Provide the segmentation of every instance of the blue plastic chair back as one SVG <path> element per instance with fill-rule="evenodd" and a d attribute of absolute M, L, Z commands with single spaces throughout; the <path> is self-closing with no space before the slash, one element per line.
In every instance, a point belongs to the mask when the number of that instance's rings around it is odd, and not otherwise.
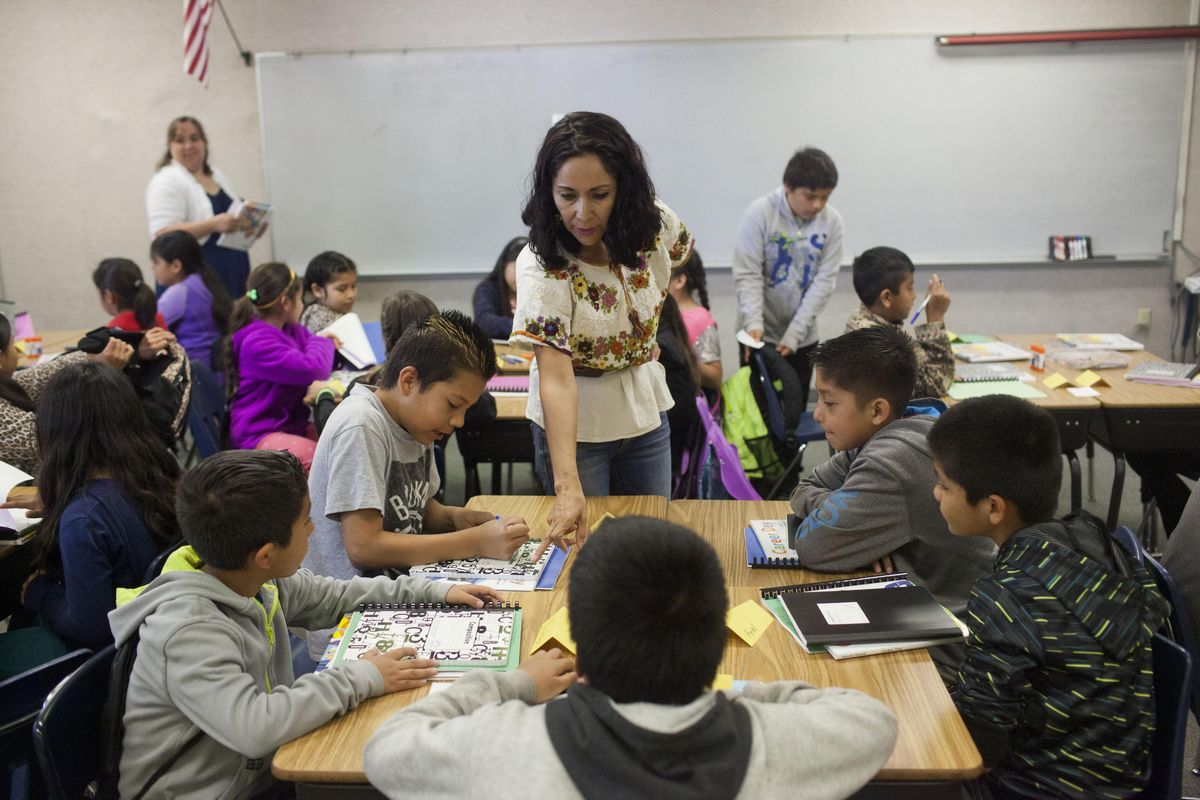
<path fill-rule="evenodd" d="M 824 429 L 815 419 L 811 412 L 805 411 L 802 415 L 800 421 L 795 430 L 794 436 L 797 443 L 804 443 L 821 440 L 825 438 L 825 433 Z"/>
<path fill-rule="evenodd" d="M 1155 579 L 1161 594 L 1167 599 L 1171 606 L 1171 611 L 1168 621 L 1169 635 L 1172 640 L 1184 648 L 1191 657 L 1194 663 L 1200 663 L 1200 643 L 1196 642 L 1187 604 L 1177 588 L 1173 579 L 1163 565 L 1147 553 L 1144 556 L 1144 562 Z M 1200 674 L 1196 674 L 1187 702 L 1198 719 L 1200 719 Z"/>
<path fill-rule="evenodd" d="M 224 389 L 209 366 L 201 362 L 193 360 L 191 366 L 193 383 L 188 418 L 189 429 L 195 442 L 197 454 L 203 459 L 221 450 L 222 433 L 226 412 Z"/>
<path fill-rule="evenodd" d="M 34 725 L 33 741 L 48 795 L 52 800 L 74 800 L 84 795 L 88 785 L 98 777 L 101 769 L 101 723 L 116 647 L 111 645 L 94 655 L 50 694 Z"/>
<path fill-rule="evenodd" d="M 1126 526 L 1119 526 L 1112 532 L 1112 537 L 1125 552 L 1128 555 L 1139 564 L 1144 564 L 1144 550 L 1138 538 L 1131 529 Z"/>
<path fill-rule="evenodd" d="M 1155 732 L 1152 745 L 1150 771 L 1142 797 L 1153 800 L 1178 800 L 1182 793 L 1182 778 L 1187 721 L 1188 699 L 1192 689 L 1194 664 L 1187 650 L 1161 634 L 1155 634 L 1152 642 L 1155 704 Z"/>

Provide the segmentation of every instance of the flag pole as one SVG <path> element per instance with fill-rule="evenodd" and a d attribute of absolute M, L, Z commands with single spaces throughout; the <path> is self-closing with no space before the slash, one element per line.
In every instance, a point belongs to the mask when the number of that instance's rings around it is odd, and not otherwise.
<path fill-rule="evenodd" d="M 221 0 L 215 0 L 215 3 L 219 9 L 227 27 L 229 30 L 241 57 L 247 67 L 253 66 L 253 54 L 249 51 L 243 48 L 231 23 Z"/>

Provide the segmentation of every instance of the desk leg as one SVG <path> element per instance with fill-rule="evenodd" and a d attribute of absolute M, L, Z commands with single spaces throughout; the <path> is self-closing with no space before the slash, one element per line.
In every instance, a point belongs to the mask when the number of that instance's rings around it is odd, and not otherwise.
<path fill-rule="evenodd" d="M 371 785 L 367 784 L 318 784 L 301 782 L 295 784 L 297 800 L 385 800 L 385 796 Z"/>
<path fill-rule="evenodd" d="M 464 459 L 465 483 L 464 505 L 473 497 L 481 493 L 481 488 L 477 462 Z"/>
<path fill-rule="evenodd" d="M 501 495 L 501 482 L 503 471 L 503 464 L 494 461 L 491 466 L 491 493 L 494 495 Z"/>
<path fill-rule="evenodd" d="M 1088 502 L 1096 502 L 1095 491 L 1095 469 L 1094 460 L 1095 454 L 1093 441 L 1090 437 L 1086 444 L 1086 455 L 1088 462 Z"/>
<path fill-rule="evenodd" d="M 1071 449 L 1064 454 L 1067 458 L 1070 470 L 1071 486 L 1071 511 L 1073 512 L 1082 508 L 1082 499 L 1081 470 L 1077 452 Z"/>
<path fill-rule="evenodd" d="M 1122 496 L 1126 465 L 1125 458 L 1123 452 L 1113 449 L 1114 463 L 1114 475 L 1107 520 L 1107 526 L 1109 531 L 1115 530 L 1117 523 Z"/>

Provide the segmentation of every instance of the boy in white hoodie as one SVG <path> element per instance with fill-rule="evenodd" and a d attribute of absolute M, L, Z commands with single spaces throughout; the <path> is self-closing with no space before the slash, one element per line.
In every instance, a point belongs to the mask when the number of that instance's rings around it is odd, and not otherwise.
<path fill-rule="evenodd" d="M 110 621 L 118 646 L 140 631 L 140 641 L 128 685 L 119 786 L 121 797 L 136 797 L 152 782 L 155 772 L 174 758 L 170 768 L 153 782 L 153 795 L 183 798 L 251 798 L 271 789 L 270 759 L 277 748 L 376 695 L 418 687 L 437 672 L 434 661 L 414 658 L 416 651 L 404 647 L 311 675 L 294 678 L 287 627 L 327 628 L 361 602 L 444 602 L 481 606 L 485 600 L 500 600 L 491 590 L 434 583 L 420 578 L 334 580 L 299 570 L 312 529 L 306 480 L 297 458 L 285 451 L 224 451 L 205 460 L 183 477 L 177 496 L 177 517 L 188 546 L 171 557 L 177 568 L 165 572 L 124 605 L 111 612 Z"/>

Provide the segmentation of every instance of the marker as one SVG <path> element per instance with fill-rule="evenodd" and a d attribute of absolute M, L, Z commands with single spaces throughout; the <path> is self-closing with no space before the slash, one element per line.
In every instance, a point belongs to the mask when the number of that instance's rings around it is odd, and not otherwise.
<path fill-rule="evenodd" d="M 925 298 L 917 310 L 913 315 L 910 321 L 910 325 L 915 324 L 920 315 L 929 303 L 932 296 L 932 291 L 930 291 Z M 935 274 L 934 278 L 938 283 L 942 283 Z"/>

